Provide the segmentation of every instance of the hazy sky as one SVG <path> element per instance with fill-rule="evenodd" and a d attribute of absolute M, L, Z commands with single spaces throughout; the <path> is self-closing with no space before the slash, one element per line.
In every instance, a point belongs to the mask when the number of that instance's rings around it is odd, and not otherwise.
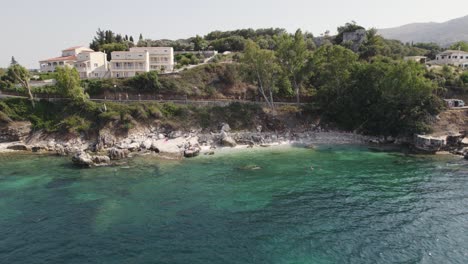
<path fill-rule="evenodd" d="M 299 28 L 317 35 L 327 30 L 334 32 L 338 26 L 353 20 L 366 27 L 386 28 L 414 22 L 441 22 L 463 16 L 468 15 L 468 0 L 462 0 L 319 0 L 232 0 L 228 1 L 218 0 L 200 0 L 196 1 L 184 0 L 167 1 L 155 0 L 83 0 L 79 1 L 55 0 L 18 0 L 12 1 L 0 0 L 0 35 L 2 39 L 0 43 L 0 67 L 8 67 L 12 55 L 22 64 L 30 68 L 38 68 L 38 60 L 59 56 L 62 49 L 78 45 L 88 45 L 98 28 L 112 30 L 118 33 L 133 35 L 137 40 L 139 33 L 143 33 L 144 37 L 153 39 L 168 38 L 172 39 L 185 38 L 198 34 L 203 35 L 214 30 L 226 30 L 242 28 L 280 27 L 292 31 Z"/>

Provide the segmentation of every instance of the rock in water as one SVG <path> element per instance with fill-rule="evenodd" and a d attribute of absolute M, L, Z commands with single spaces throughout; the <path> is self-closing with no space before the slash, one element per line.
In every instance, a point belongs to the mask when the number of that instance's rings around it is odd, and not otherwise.
<path fill-rule="evenodd" d="M 122 149 L 112 148 L 110 149 L 109 149 L 108 153 L 111 160 L 118 160 L 123 159 L 128 157 L 128 155 L 129 151 L 126 149 Z"/>
<path fill-rule="evenodd" d="M 191 147 L 189 148 L 184 151 L 184 157 L 188 158 L 195 157 L 199 155 L 201 150 L 199 147 Z"/>
<path fill-rule="evenodd" d="M 73 164 L 74 164 L 81 167 L 92 167 L 94 164 L 91 155 L 83 151 L 79 151 L 81 152 L 77 152 L 74 156 L 73 154 L 72 160 Z"/>

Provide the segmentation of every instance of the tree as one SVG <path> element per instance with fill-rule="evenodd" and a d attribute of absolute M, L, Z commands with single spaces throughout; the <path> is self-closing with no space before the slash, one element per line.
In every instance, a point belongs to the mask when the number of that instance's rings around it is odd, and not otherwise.
<path fill-rule="evenodd" d="M 100 47 L 101 51 L 105 51 L 107 55 L 107 60 L 110 61 L 111 59 L 111 53 L 114 51 L 126 51 L 130 48 L 129 47 L 127 43 L 110 43 L 108 44 L 104 44 Z"/>
<path fill-rule="evenodd" d="M 333 105 L 337 103 L 336 98 L 342 94 L 350 80 L 351 71 L 355 64 L 358 63 L 358 58 L 356 54 L 350 50 L 338 45 L 325 45 L 317 49 L 308 63 L 307 67 L 312 73 L 311 80 L 310 78 L 311 85 L 317 89 L 317 94 L 318 104 L 324 112 L 329 112 L 332 116 L 334 111 L 340 111 L 338 106 Z"/>
<path fill-rule="evenodd" d="M 59 93 L 64 97 L 72 99 L 73 102 L 84 103 L 89 97 L 84 91 L 84 89 L 80 86 L 81 84 L 79 74 L 76 68 L 64 67 L 56 67 L 56 86 Z"/>
<path fill-rule="evenodd" d="M 19 83 L 21 86 L 27 90 L 32 106 L 35 107 L 35 104 L 33 95 L 31 91 L 30 83 L 30 74 L 28 70 L 22 66 L 18 64 L 14 64 L 9 67 L 6 74 L 10 80 L 11 80 L 15 83 Z"/>
<path fill-rule="evenodd" d="M 271 108 L 274 108 L 274 103 L 273 96 L 275 85 L 275 79 L 280 69 L 277 63 L 277 60 L 273 51 L 260 49 L 258 45 L 251 40 L 247 40 L 244 54 L 241 60 L 245 67 L 246 72 L 251 81 L 252 81 L 258 86 L 258 90 L 260 94 Z"/>
<path fill-rule="evenodd" d="M 298 29 L 293 37 L 287 34 L 283 34 L 277 38 L 277 47 L 276 54 L 279 60 L 281 66 L 286 75 L 290 80 L 294 88 L 296 96 L 297 103 L 300 103 L 300 88 L 304 79 L 304 78 L 307 73 L 304 68 L 308 59 L 308 52 L 306 43 L 303 35 L 300 29 Z"/>
<path fill-rule="evenodd" d="M 468 42 L 460 41 L 458 42 L 453 44 L 448 48 L 451 50 L 459 50 L 468 52 Z"/>
<path fill-rule="evenodd" d="M 134 39 L 133 36 L 130 36 L 129 41 L 133 43 L 134 43 Z"/>
<path fill-rule="evenodd" d="M 154 71 L 150 71 L 152 72 L 143 73 L 136 76 L 132 78 L 127 81 L 130 87 L 137 87 L 139 91 L 146 92 L 158 92 L 161 87 L 158 77 L 158 73 Z"/>
<path fill-rule="evenodd" d="M 12 56 L 10 65 L 13 66 L 13 65 L 17 65 L 18 63 L 15 58 L 16 57 Z"/>
<path fill-rule="evenodd" d="M 206 49 L 208 46 L 208 45 L 207 41 L 203 39 L 203 38 L 198 35 L 196 35 L 196 36 L 192 41 L 192 42 L 194 45 L 194 49 L 195 51 L 199 51 L 206 50 Z"/>
<path fill-rule="evenodd" d="M 366 32 L 366 40 L 364 41 L 359 49 L 359 51 L 361 59 L 369 60 L 369 59 L 378 55 L 381 55 L 384 48 L 384 42 L 382 37 L 377 34 L 377 31 L 374 27 Z"/>

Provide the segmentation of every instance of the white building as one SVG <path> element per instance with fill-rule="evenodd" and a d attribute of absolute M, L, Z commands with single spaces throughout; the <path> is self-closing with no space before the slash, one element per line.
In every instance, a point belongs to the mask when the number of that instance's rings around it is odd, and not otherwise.
<path fill-rule="evenodd" d="M 45 60 L 40 61 L 40 72 L 55 72 L 57 66 L 63 67 L 67 66 L 76 68 L 83 79 L 90 78 L 105 78 L 108 71 L 108 66 L 106 58 L 106 54 L 102 52 L 96 52 L 91 49 L 81 46 L 77 46 L 66 49 L 62 51 L 62 56 Z"/>
<path fill-rule="evenodd" d="M 468 62 L 468 52 L 456 50 L 448 50 L 436 55 L 436 59 L 430 62 L 431 64 L 442 65 L 450 65 L 459 66 L 463 65 Z"/>
<path fill-rule="evenodd" d="M 79 72 L 80 78 L 84 79 L 101 78 L 107 78 L 109 73 L 108 70 L 107 55 L 102 52 L 81 52 L 76 56 L 77 58 L 76 63 L 75 61 L 74 66 L 77 70 Z"/>
<path fill-rule="evenodd" d="M 116 51 L 111 53 L 110 74 L 112 78 L 124 78 L 133 77 L 141 73 L 148 72 L 150 71 L 150 59 L 148 51 Z"/>
<path fill-rule="evenodd" d="M 425 56 L 408 56 L 404 57 L 404 60 L 407 61 L 413 61 L 418 63 L 425 64 L 427 60 L 427 57 Z"/>
<path fill-rule="evenodd" d="M 150 71 L 168 72 L 172 72 L 174 68 L 174 51 L 172 47 L 134 47 L 130 48 L 130 52 L 149 52 L 149 59 Z"/>

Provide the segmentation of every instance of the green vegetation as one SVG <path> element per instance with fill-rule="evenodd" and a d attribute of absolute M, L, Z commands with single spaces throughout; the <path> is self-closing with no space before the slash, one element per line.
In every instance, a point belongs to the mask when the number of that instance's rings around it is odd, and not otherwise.
<path fill-rule="evenodd" d="M 454 50 L 459 50 L 468 52 L 468 42 L 460 41 L 459 42 L 452 44 L 449 48 L 449 49 Z"/>
<path fill-rule="evenodd" d="M 133 36 L 128 37 L 128 35 L 123 36 L 115 33 L 111 30 L 104 30 L 98 29 L 94 38 L 90 44 L 90 48 L 96 51 L 106 51 L 108 60 L 110 60 L 111 52 L 116 51 L 126 51 L 130 48 L 134 46 Z"/>
<path fill-rule="evenodd" d="M 81 86 L 80 79 L 78 71 L 74 68 L 66 67 L 57 67 L 56 72 L 56 87 L 59 94 L 66 98 L 70 98 L 74 102 L 80 103 L 84 103 L 89 97 L 84 91 Z"/>
<path fill-rule="evenodd" d="M 219 123 L 228 120 L 234 129 L 252 129 L 254 125 L 254 117 L 263 113 L 261 107 L 254 105 L 234 103 L 226 107 L 198 107 L 168 103 L 143 103 L 121 104 L 108 102 L 104 104 L 87 101 L 83 103 L 72 103 L 65 101 L 55 102 L 41 101 L 37 102 L 36 108 L 32 108 L 30 104 L 24 99 L 7 99 L 0 102 L 0 122 L 19 121 L 30 121 L 35 129 L 42 129 L 48 132 L 53 132 L 79 134 L 79 133 L 92 134 L 107 125 L 111 125 L 115 129 L 129 130 L 139 123 L 148 124 L 152 122 L 173 129 L 189 129 L 193 127 L 201 127 L 205 129 L 215 129 Z"/>
<path fill-rule="evenodd" d="M 181 54 L 177 54 L 175 57 L 175 61 L 177 62 L 177 67 L 179 68 L 190 65 L 195 65 L 200 63 L 203 62 L 202 56 L 197 54 L 191 53 L 185 53 Z"/>
<path fill-rule="evenodd" d="M 13 57 L 11 66 L 7 69 L 7 71 L 3 80 L 5 86 L 10 87 L 14 86 L 15 84 L 19 84 L 27 93 L 34 109 L 35 104 L 33 95 L 31 91 L 30 82 L 29 84 L 31 76 L 28 70 L 22 66 L 16 63 L 16 62 Z"/>
<path fill-rule="evenodd" d="M 0 120 L 16 120 L 21 117 L 31 120 L 35 127 L 53 131 L 66 131 L 76 133 L 86 133 L 109 123 L 128 130 L 141 121 L 157 121 L 172 126 L 191 125 L 207 127 L 219 117 L 227 118 L 232 127 L 243 127 L 249 124 L 248 118 L 253 118 L 262 112 L 247 105 L 234 105 L 227 108 L 198 108 L 168 104 L 135 104 L 123 105 L 111 103 L 97 104 L 89 101 L 87 96 L 114 97 L 119 92 L 143 98 L 176 99 L 231 98 L 265 102 L 276 111 L 297 111 L 299 106 L 291 106 L 286 110 L 275 107 L 275 101 L 310 102 L 302 108 L 303 112 L 321 116 L 323 120 L 340 128 L 368 134 L 390 136 L 426 132 L 428 128 L 428 119 L 443 109 L 440 97 L 451 96 L 454 92 L 465 94 L 468 87 L 468 73 L 459 68 L 449 66 L 428 68 L 416 63 L 403 61 L 404 56 L 424 55 L 432 58 L 443 49 L 434 43 L 403 43 L 382 38 L 375 29 L 366 30 L 352 21 L 339 28 L 337 37 L 326 33 L 315 39 L 312 34 L 298 30 L 292 35 L 281 29 L 250 29 L 230 31 L 215 31 L 203 36 L 197 36 L 183 40 L 156 40 L 146 39 L 140 34 L 137 46 L 172 46 L 176 50 L 193 51 L 214 50 L 235 52 L 227 56 L 219 55 L 210 63 L 189 69 L 173 75 L 159 75 L 154 71 L 126 79 L 79 80 L 76 70 L 60 68 L 52 75 L 58 82 L 53 86 L 29 89 L 8 70 L 0 73 L 0 86 L 2 90 L 55 94 L 68 98 L 71 103 L 61 107 L 65 109 L 58 118 L 42 109 L 53 109 L 57 106 L 43 101 L 38 109 L 29 109 L 19 102 L 4 103 L 0 113 Z M 133 38 L 108 31 L 99 30 L 90 46 L 97 50 L 126 50 L 134 44 Z M 179 66 L 198 64 L 201 58 L 191 51 L 175 56 Z M 363 38 L 357 41 L 343 41 L 344 33 L 362 30 Z M 455 43 L 453 49 L 465 49 L 466 42 Z"/>

